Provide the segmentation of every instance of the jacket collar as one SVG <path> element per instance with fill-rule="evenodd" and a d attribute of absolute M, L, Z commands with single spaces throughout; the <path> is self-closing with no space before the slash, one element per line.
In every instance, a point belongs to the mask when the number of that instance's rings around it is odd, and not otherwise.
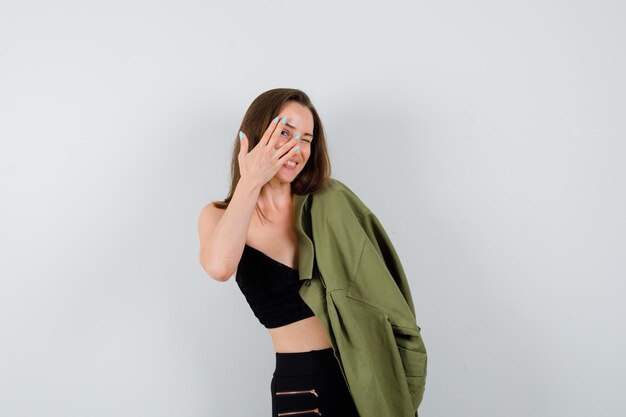
<path fill-rule="evenodd" d="M 294 194 L 294 225 L 298 236 L 299 268 L 299 280 L 312 279 L 314 257 L 314 246 L 313 242 L 307 233 L 311 233 L 310 198 L 312 194 Z"/>

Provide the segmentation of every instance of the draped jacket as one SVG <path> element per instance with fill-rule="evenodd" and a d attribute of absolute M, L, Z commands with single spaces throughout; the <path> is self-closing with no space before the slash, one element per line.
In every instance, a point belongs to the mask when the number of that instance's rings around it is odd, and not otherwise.
<path fill-rule="evenodd" d="M 319 193 L 294 195 L 294 225 L 298 236 L 300 295 L 323 324 L 348 387 L 361 417 L 418 417 L 417 410 L 422 400 L 425 389 L 427 354 L 416 319 L 414 306 L 408 281 L 398 256 L 391 241 L 377 217 L 347 186 L 338 180 L 331 178 L 330 183 Z"/>

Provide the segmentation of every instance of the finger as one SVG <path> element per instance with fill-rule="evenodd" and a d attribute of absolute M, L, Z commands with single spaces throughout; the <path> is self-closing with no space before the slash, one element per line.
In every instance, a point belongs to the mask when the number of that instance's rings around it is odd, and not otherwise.
<path fill-rule="evenodd" d="M 293 158 L 293 156 L 300 153 L 300 145 L 296 143 L 296 146 L 294 146 L 286 152 L 283 156 L 279 158 L 279 161 L 281 166 L 289 160 Z M 286 145 L 291 143 L 292 144 L 298 140 L 294 138 L 292 141 L 286 143 L 281 149 L 282 150 Z M 297 163 L 300 163 L 300 158 L 298 157 L 299 158 L 295 158 Z"/>
<path fill-rule="evenodd" d="M 301 133 L 297 133 L 293 138 L 286 142 L 279 148 L 278 147 L 277 153 L 282 157 L 284 153 L 289 151 L 294 145 L 298 145 L 300 141 Z"/>
<path fill-rule="evenodd" d="M 241 131 L 239 131 L 240 147 L 238 156 L 243 157 L 247 154 L 249 145 L 248 142 L 247 136 Z"/>
<path fill-rule="evenodd" d="M 264 145 L 268 145 L 268 143 L 272 135 L 275 131 L 280 123 L 281 118 L 277 115 L 270 123 L 268 127 L 262 137 L 260 141 L 260 143 Z"/>
<path fill-rule="evenodd" d="M 287 117 L 283 117 L 278 121 L 276 123 L 276 127 L 275 129 L 269 138 L 267 145 L 273 147 L 274 147 L 284 128 L 287 120 Z"/>

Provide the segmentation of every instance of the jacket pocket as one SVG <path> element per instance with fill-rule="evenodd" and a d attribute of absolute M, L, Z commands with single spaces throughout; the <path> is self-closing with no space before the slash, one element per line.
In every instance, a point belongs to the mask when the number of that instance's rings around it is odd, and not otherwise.
<path fill-rule="evenodd" d="M 387 317 L 390 323 L 405 374 L 407 385 L 410 393 L 413 406 L 417 410 L 422 401 L 425 390 L 425 386 L 427 371 L 427 354 L 419 330 L 391 325 L 391 320 Z"/>
<path fill-rule="evenodd" d="M 404 367 L 406 376 L 425 376 L 426 372 L 427 360 L 427 354 L 422 352 L 410 350 L 398 345 L 398 350 L 400 354 Z"/>
<path fill-rule="evenodd" d="M 427 367 L 427 356 L 426 349 L 421 336 L 421 332 L 417 326 L 412 328 L 395 325 L 391 317 L 387 314 L 387 319 L 392 330 L 394 339 L 404 366 L 406 376 L 425 376 Z"/>

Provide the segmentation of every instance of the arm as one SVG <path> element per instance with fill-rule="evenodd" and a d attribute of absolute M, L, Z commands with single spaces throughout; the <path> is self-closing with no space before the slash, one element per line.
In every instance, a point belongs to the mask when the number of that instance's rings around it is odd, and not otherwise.
<path fill-rule="evenodd" d="M 241 258 L 252 216 L 254 212 L 261 187 L 258 183 L 242 179 L 238 182 L 230 202 L 226 210 L 220 210 L 211 203 L 202 208 L 198 222 L 198 229 L 200 244 L 199 260 L 206 273 L 218 281 L 226 281 L 233 275 Z"/>

